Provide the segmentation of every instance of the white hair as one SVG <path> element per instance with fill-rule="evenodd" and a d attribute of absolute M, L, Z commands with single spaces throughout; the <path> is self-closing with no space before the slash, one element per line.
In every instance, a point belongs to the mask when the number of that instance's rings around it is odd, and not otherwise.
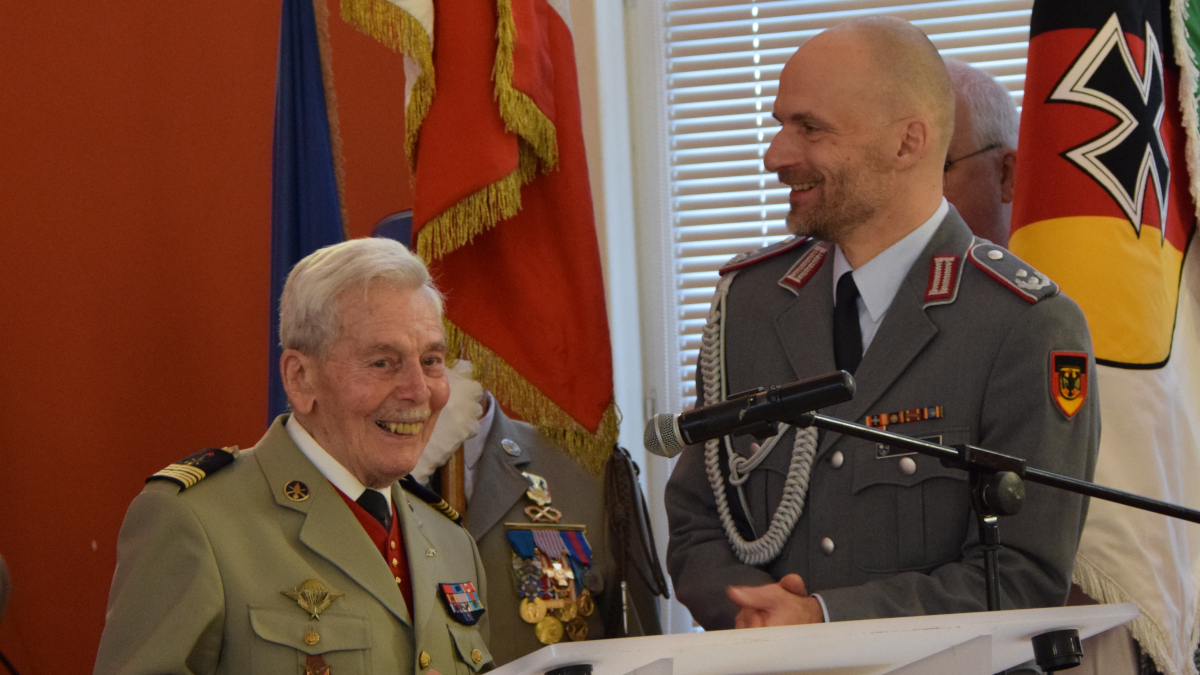
<path fill-rule="evenodd" d="M 956 91 L 967 104 L 973 124 L 973 143 L 978 149 L 996 143 L 1005 148 L 1016 149 L 1018 141 L 1019 115 L 1016 106 L 1006 89 L 988 74 L 956 59 L 944 59 Z"/>
<path fill-rule="evenodd" d="M 441 315 L 443 297 L 436 288 L 424 263 L 399 242 L 384 238 L 360 238 L 321 248 L 307 256 L 295 265 L 289 274 L 280 299 L 280 342 L 283 349 L 294 349 L 316 358 L 322 358 L 340 334 L 338 299 L 347 290 L 360 288 L 365 292 L 374 284 L 380 283 L 401 290 L 425 290 Z"/>

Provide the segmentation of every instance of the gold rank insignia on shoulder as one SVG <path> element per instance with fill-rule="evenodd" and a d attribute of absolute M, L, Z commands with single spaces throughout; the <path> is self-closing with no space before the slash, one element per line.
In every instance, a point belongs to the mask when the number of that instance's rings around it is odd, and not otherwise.
<path fill-rule="evenodd" d="M 150 476 L 146 481 L 161 480 L 173 482 L 185 490 L 193 486 L 206 477 L 226 467 L 234 461 L 237 447 L 226 447 L 224 448 L 207 448 L 170 465 Z"/>
<path fill-rule="evenodd" d="M 284 591 L 280 593 L 295 600 L 302 609 L 310 614 L 311 619 L 320 620 L 319 614 L 328 609 L 335 600 L 345 596 L 340 593 L 331 593 L 322 582 L 316 579 L 310 579 L 305 581 L 293 591 Z"/>
<path fill-rule="evenodd" d="M 932 407 L 917 408 L 891 413 L 865 416 L 864 426 L 885 430 L 890 426 L 933 419 L 942 419 L 944 412 L 942 406 L 930 406 Z"/>

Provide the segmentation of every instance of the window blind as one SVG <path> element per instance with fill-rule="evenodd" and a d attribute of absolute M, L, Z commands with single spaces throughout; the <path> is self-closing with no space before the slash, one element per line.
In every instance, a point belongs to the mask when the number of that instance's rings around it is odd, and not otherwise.
<path fill-rule="evenodd" d="M 908 20 L 928 34 L 943 55 L 965 61 L 993 75 L 1021 106 L 1032 0 L 948 0 L 917 2 L 910 0 L 667 0 L 665 36 L 669 125 L 669 160 L 680 382 L 685 410 L 695 404 L 695 372 L 700 340 L 720 267 L 733 255 L 773 243 L 787 236 L 784 221 L 788 208 L 788 189 L 763 169 L 762 158 L 778 126 L 770 115 L 783 65 L 800 44 L 826 28 L 861 15 L 892 15 Z"/>

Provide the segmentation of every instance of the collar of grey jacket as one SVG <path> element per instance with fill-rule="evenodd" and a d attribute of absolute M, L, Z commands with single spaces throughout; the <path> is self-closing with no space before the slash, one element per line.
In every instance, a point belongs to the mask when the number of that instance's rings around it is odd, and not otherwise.
<path fill-rule="evenodd" d="M 905 370 L 937 333 L 937 327 L 927 314 L 924 299 L 932 257 L 939 255 L 959 256 L 960 275 L 974 236 L 952 207 L 932 238 L 910 269 L 895 297 L 872 344 L 887 345 L 887 349 L 868 349 L 856 373 L 857 392 L 853 399 L 828 409 L 827 414 L 846 420 L 859 420 Z M 800 292 L 815 295 L 816 301 L 828 306 L 828 311 L 806 312 L 802 303 L 792 303 L 775 318 L 776 330 L 797 380 L 810 378 L 836 370 L 831 349 L 826 358 L 813 358 L 808 345 L 829 343 L 832 333 L 832 262 L 828 257 L 822 266 Z M 838 438 L 837 434 L 821 434 L 818 456 Z M 780 288 L 781 294 L 790 292 Z"/>
<path fill-rule="evenodd" d="M 528 481 L 520 474 L 531 461 L 530 451 L 523 446 L 520 455 L 513 457 L 503 450 L 500 444 L 503 439 L 510 438 L 521 444 L 519 427 L 497 407 L 492 427 L 484 445 L 484 451 L 476 467 L 477 475 L 489 475 L 487 486 L 477 485 L 465 517 L 465 526 L 472 537 L 478 540 L 496 524 L 517 500 L 521 499 L 528 487 Z"/>

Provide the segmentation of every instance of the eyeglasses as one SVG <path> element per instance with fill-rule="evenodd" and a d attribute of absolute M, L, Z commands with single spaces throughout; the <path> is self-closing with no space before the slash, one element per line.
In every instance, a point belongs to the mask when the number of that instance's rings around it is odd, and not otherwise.
<path fill-rule="evenodd" d="M 948 172 L 953 165 L 964 160 L 1001 147 L 1001 143 L 993 143 L 987 146 L 963 156 L 952 160 L 946 159 L 944 166 L 944 172 Z"/>

